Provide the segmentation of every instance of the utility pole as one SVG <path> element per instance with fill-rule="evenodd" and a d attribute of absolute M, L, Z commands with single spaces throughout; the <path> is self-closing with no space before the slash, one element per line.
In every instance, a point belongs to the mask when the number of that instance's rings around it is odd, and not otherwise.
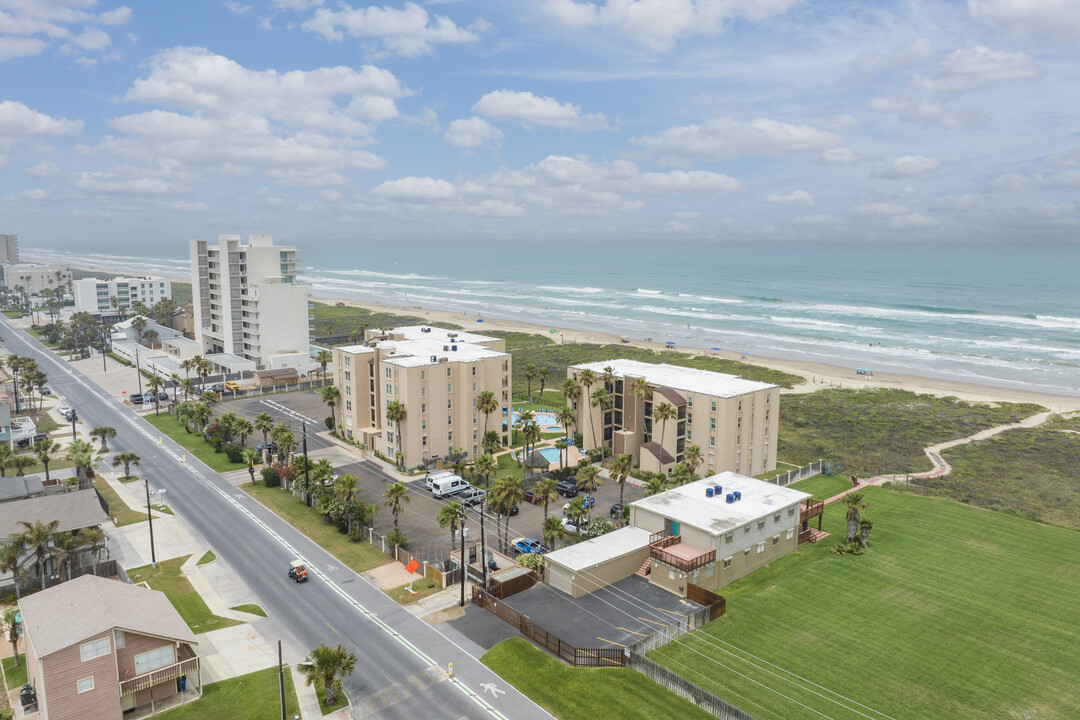
<path fill-rule="evenodd" d="M 101 333 L 103 365 L 103 371 L 107 371 L 106 356 L 106 335 L 107 337 L 106 326 L 104 319 L 102 322 Z"/>
<path fill-rule="evenodd" d="M 136 365 L 138 384 L 138 391 L 140 395 L 142 394 L 141 373 L 139 362 L 139 351 L 137 346 L 135 350 Z"/>
<path fill-rule="evenodd" d="M 72 429 L 72 439 L 75 440 L 76 438 L 76 429 L 75 425 L 77 418 L 77 413 L 73 407 L 71 415 Z"/>
<path fill-rule="evenodd" d="M 488 571 L 486 549 L 485 525 L 486 507 L 487 500 L 486 496 L 481 500 L 480 511 L 480 524 L 481 552 L 483 567 L 482 574 L 483 586 L 486 591 L 488 585 L 488 579 L 487 575 Z"/>
<path fill-rule="evenodd" d="M 461 568 L 462 572 L 460 598 L 460 607 L 465 607 L 465 588 L 467 576 L 467 563 L 465 551 L 465 527 L 466 515 L 464 505 L 462 505 L 461 514 L 461 541 L 460 545 L 461 553 Z"/>
<path fill-rule="evenodd" d="M 156 568 L 156 556 L 155 552 L 151 510 L 150 499 L 150 494 L 148 481 L 148 477 L 144 477 L 144 482 L 146 490 L 147 512 L 149 525 L 150 543 L 152 562 L 152 567 Z"/>
<path fill-rule="evenodd" d="M 279 678 L 279 692 L 280 700 L 281 720 L 286 720 L 286 713 L 285 698 L 283 674 L 282 647 L 281 641 L 279 639 L 278 644 L 279 666 L 278 664 Z"/>
<path fill-rule="evenodd" d="M 312 495 L 310 487 L 309 468 L 309 463 L 307 446 L 306 421 L 302 421 L 302 443 L 303 455 L 305 459 L 304 467 L 305 487 L 305 502 L 308 507 L 311 507 Z"/>

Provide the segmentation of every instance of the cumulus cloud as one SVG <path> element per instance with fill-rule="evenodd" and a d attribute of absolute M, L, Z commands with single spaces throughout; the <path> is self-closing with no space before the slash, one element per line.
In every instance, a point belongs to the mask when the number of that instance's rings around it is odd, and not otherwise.
<path fill-rule="evenodd" d="M 974 19 L 984 22 L 1001 31 L 1065 42 L 1075 43 L 1080 41 L 1080 5 L 1072 0 L 1041 0 L 1037 3 L 1030 0 L 968 0 L 969 12 Z"/>
<path fill-rule="evenodd" d="M 861 72 L 868 73 L 874 73 L 884 70 L 892 69 L 926 61 L 930 57 L 931 45 L 928 39 L 920 38 L 907 45 L 885 53 L 875 50 L 864 51 L 857 56 L 854 62 L 855 67 Z"/>
<path fill-rule="evenodd" d="M 850 114 L 833 114 L 817 117 L 816 122 L 827 129 L 837 132 L 842 132 L 853 129 L 862 125 L 862 121 L 856 117 Z"/>
<path fill-rule="evenodd" d="M 6 0 L 0 4 L 0 61 L 39 54 L 59 40 L 62 50 L 69 55 L 103 51 L 111 44 L 111 36 L 97 26 L 119 26 L 131 21 L 132 11 L 126 5 L 100 13 L 91 12 L 98 0 L 51 0 L 47 2 L 35 2 L 31 0 Z"/>
<path fill-rule="evenodd" d="M 451 200 L 457 196 L 457 190 L 454 185 L 447 181 L 428 177 L 415 177 L 411 176 L 384 182 L 372 189 L 371 194 L 384 199 L 430 202 Z"/>
<path fill-rule="evenodd" d="M 110 172 L 82 172 L 77 174 L 73 184 L 78 189 L 99 193 L 149 195 L 160 195 L 190 192 L 191 188 L 181 183 L 164 178 L 141 175 L 134 168 L 127 168 L 122 170 Z"/>
<path fill-rule="evenodd" d="M 630 142 L 657 156 L 664 162 L 677 164 L 689 161 L 717 161 L 742 156 L 775 157 L 791 153 L 828 149 L 839 145 L 842 139 L 837 134 L 805 125 L 797 125 L 761 118 L 746 122 L 730 118 L 721 117 L 712 119 L 703 124 L 673 127 L 656 135 L 632 138 Z"/>
<path fill-rule="evenodd" d="M 610 29 L 652 50 L 663 52 L 670 51 L 676 41 L 695 36 L 713 36 L 723 33 L 728 22 L 735 19 L 759 22 L 786 13 L 798 0 L 677 0 L 605 0 L 601 2 L 580 2 L 576 0 L 545 0 L 542 7 L 556 21 L 569 27 L 580 28 L 596 27 Z"/>
<path fill-rule="evenodd" d="M 805 215 L 796 217 L 793 222 L 800 225 L 815 226 L 829 226 L 836 225 L 841 222 L 840 218 L 827 214 L 813 214 L 811 215 Z"/>
<path fill-rule="evenodd" d="M 887 163 L 875 166 L 870 173 L 875 177 L 886 179 L 898 179 L 914 177 L 934 172 L 938 169 L 940 163 L 936 157 L 928 157 L 920 155 L 909 155 L 898 157 Z"/>
<path fill-rule="evenodd" d="M 461 27 L 445 16 L 429 14 L 426 9 L 409 1 L 403 8 L 369 6 L 356 8 L 341 2 L 338 11 L 320 7 L 309 20 L 303 23 L 304 28 L 321 36 L 330 41 L 341 41 L 346 37 L 374 41 L 380 49 L 379 54 L 386 54 L 413 57 L 433 52 L 435 45 L 472 43 L 479 40 L 481 32 L 491 27 L 485 20 L 479 19 L 469 26 Z"/>
<path fill-rule="evenodd" d="M 847 165 L 856 164 L 862 162 L 864 158 L 854 153 L 848 148 L 839 147 L 837 148 L 831 148 L 823 151 L 814 159 L 814 163 L 828 165 Z"/>
<path fill-rule="evenodd" d="M 1062 167 L 1076 167 L 1080 166 L 1080 146 L 1072 149 L 1053 154 L 1047 158 L 1047 162 L 1051 165 Z"/>
<path fill-rule="evenodd" d="M 968 194 L 957 194 L 945 196 L 934 201 L 931 208 L 937 211 L 962 213 L 969 212 L 980 211 L 985 209 L 987 205 L 985 197 L 978 194 L 966 193 Z"/>
<path fill-rule="evenodd" d="M 456 147 L 470 148 L 479 146 L 487 142 L 500 141 L 504 137 L 502 132 L 482 118 L 478 117 L 470 117 L 470 118 L 454 120 L 450 124 L 444 138 L 447 142 Z"/>
<path fill-rule="evenodd" d="M 770 194 L 765 197 L 765 202 L 769 204 L 802 207 L 809 207 L 814 205 L 814 200 L 811 194 L 802 190 L 795 190 L 786 195 L 774 194 Z"/>
<path fill-rule="evenodd" d="M 905 122 L 926 126 L 935 126 L 947 129 L 981 124 L 986 121 L 985 117 L 977 113 L 952 109 L 924 99 L 904 97 L 872 97 L 867 102 L 867 107 L 874 111 L 896 112 L 899 119 Z"/>
<path fill-rule="evenodd" d="M 7 100 L 0 102 L 0 137 L 14 138 L 45 135 L 58 135 L 77 136 L 82 134 L 82 121 L 63 118 L 54 118 L 50 116 L 36 111 L 17 101 Z"/>
<path fill-rule="evenodd" d="M 1014 173 L 1005 174 L 991 180 L 985 185 L 985 190 L 995 192 L 1023 192 L 1047 188 L 1064 188 L 1080 187 L 1080 171 L 1068 170 L 1052 175 L 1045 175 L 1041 173 L 1036 173 L 1029 175 Z"/>
<path fill-rule="evenodd" d="M 922 90 L 951 93 L 971 90 L 983 87 L 993 82 L 1030 78 L 1041 74 L 1041 70 L 1027 53 L 996 50 L 981 45 L 971 48 L 959 49 L 949 54 L 941 65 L 925 76 L 915 77 L 914 86 Z"/>
<path fill-rule="evenodd" d="M 856 205 L 850 208 L 849 213 L 862 216 L 895 216 L 910 214 L 910 209 L 904 206 L 891 203 L 881 202 Z"/>
<path fill-rule="evenodd" d="M 611 129 L 603 113 L 582 114 L 581 108 L 570 103 L 560 103 L 554 98 L 537 96 L 530 92 L 502 90 L 484 94 L 472 108 L 473 113 L 497 120 L 518 120 L 528 125 L 538 125 L 583 131 Z"/>
<path fill-rule="evenodd" d="M 939 228 L 942 224 L 936 219 L 918 214 L 914 213 L 891 218 L 889 225 L 892 229 L 903 230 L 930 230 Z"/>

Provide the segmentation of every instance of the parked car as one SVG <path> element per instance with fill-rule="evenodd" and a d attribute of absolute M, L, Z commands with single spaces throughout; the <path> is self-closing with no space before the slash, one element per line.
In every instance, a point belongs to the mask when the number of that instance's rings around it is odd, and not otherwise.
<path fill-rule="evenodd" d="M 555 490 L 561 495 L 568 498 L 576 497 L 578 493 L 576 482 L 569 480 L 563 480 L 555 483 Z"/>
<path fill-rule="evenodd" d="M 539 539 L 531 537 L 520 537 L 512 540 L 511 547 L 514 551 L 520 554 L 534 553 L 541 554 L 548 550 Z"/>
<path fill-rule="evenodd" d="M 132 403 L 136 405 L 140 405 L 144 403 L 144 396 L 141 394 L 135 393 L 137 394 L 132 394 L 130 399 Z"/>
<path fill-rule="evenodd" d="M 236 392 L 242 388 L 237 382 L 233 381 L 228 381 L 224 383 L 225 390 Z"/>
<path fill-rule="evenodd" d="M 71 411 L 72 413 L 72 408 L 65 405 L 63 405 L 58 408 L 58 412 L 63 416 L 68 419 L 70 419 Z"/>
<path fill-rule="evenodd" d="M 525 488 L 523 497 L 524 501 L 529 503 L 536 504 L 535 494 L 535 488 Z"/>
<path fill-rule="evenodd" d="M 614 520 L 620 519 L 624 519 L 627 509 L 624 505 L 619 503 L 615 503 L 610 510 L 610 517 Z"/>
<path fill-rule="evenodd" d="M 52 393 L 51 389 L 47 387 L 42 387 L 40 393 L 41 391 L 41 395 L 45 396 L 52 395 Z"/>
<path fill-rule="evenodd" d="M 261 452 L 265 451 L 271 454 L 277 454 L 278 448 L 276 442 L 270 442 L 266 443 L 258 444 L 256 447 L 257 452 Z"/>
<path fill-rule="evenodd" d="M 23 438 L 15 442 L 18 448 L 26 448 L 31 442 L 36 443 L 46 439 L 49 435 L 46 433 L 37 433 L 32 438 L 30 437 Z"/>
<path fill-rule="evenodd" d="M 209 391 L 213 393 L 222 393 L 225 389 L 225 385 L 220 383 L 216 383 L 210 387 Z"/>
<path fill-rule="evenodd" d="M 507 515 L 512 517 L 519 514 L 519 508 L 517 504 L 513 504 L 507 509 L 502 510 L 500 514 Z"/>
<path fill-rule="evenodd" d="M 482 502 L 486 495 L 483 489 L 471 486 L 457 494 L 457 499 L 463 506 L 468 507 Z"/>
<path fill-rule="evenodd" d="M 171 398 L 167 392 L 161 391 L 158 395 L 158 400 L 161 401 L 167 401 Z"/>
<path fill-rule="evenodd" d="M 563 517 L 561 523 L 563 528 L 567 531 L 573 533 L 579 533 L 587 529 L 588 525 L 588 521 L 583 517 L 580 521 L 580 525 L 576 524 L 568 517 Z"/>

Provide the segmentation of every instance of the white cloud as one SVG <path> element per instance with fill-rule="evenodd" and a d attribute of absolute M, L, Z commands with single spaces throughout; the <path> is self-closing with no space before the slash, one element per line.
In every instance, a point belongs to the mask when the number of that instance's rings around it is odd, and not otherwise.
<path fill-rule="evenodd" d="M 163 201 L 158 203 L 159 207 L 182 212 L 204 212 L 210 210 L 210 206 L 203 202 L 196 202 L 178 200 L 174 201 Z"/>
<path fill-rule="evenodd" d="M 49 196 L 49 191 L 42 189 L 29 189 L 21 192 L 20 196 L 29 200 L 41 200 Z"/>
<path fill-rule="evenodd" d="M 71 40 L 72 44 L 83 50 L 92 51 L 99 51 L 111 46 L 111 37 L 103 31 L 97 28 L 88 28 Z"/>
<path fill-rule="evenodd" d="M 471 108 L 473 112 L 495 120 L 519 120 L 528 125 L 540 125 L 581 131 L 610 129 L 607 120 L 602 113 L 582 115 L 581 108 L 570 103 L 560 103 L 552 97 L 539 97 L 530 92 L 500 90 L 487 93 Z"/>
<path fill-rule="evenodd" d="M 504 136 L 502 132 L 482 118 L 476 117 L 472 117 L 464 119 L 458 119 L 451 122 L 444 137 L 447 142 L 456 147 L 470 148 L 480 146 L 486 142 L 502 140 Z"/>
<path fill-rule="evenodd" d="M 157 195 L 189 192 L 191 188 L 181 183 L 174 182 L 162 177 L 140 176 L 128 169 L 114 172 L 79 172 L 73 184 L 78 189 L 102 193 L 142 194 Z"/>
<path fill-rule="evenodd" d="M 111 45 L 111 37 L 97 26 L 117 26 L 129 22 L 133 16 L 130 8 L 123 6 L 101 13 L 92 12 L 98 0 L 3 0 L 0 4 L 0 61 L 40 54 L 55 41 L 63 41 L 62 50 L 68 54 L 100 51 Z"/>
<path fill-rule="evenodd" d="M 526 212 L 527 209 L 515 203 L 499 199 L 493 200 L 485 200 L 479 203 L 467 207 L 467 211 L 471 214 L 484 217 L 509 218 L 522 217 Z"/>
<path fill-rule="evenodd" d="M 0 61 L 4 61 L 22 57 L 27 57 L 39 54 L 45 50 L 50 44 L 46 41 L 36 38 L 5 36 L 0 37 Z"/>
<path fill-rule="evenodd" d="M 234 0 L 226 0 L 223 4 L 232 14 L 241 15 L 246 14 L 252 10 L 252 6 L 243 4 Z"/>
<path fill-rule="evenodd" d="M 928 230 L 941 228 L 941 224 L 937 219 L 913 213 L 908 215 L 893 217 L 890 221 L 890 227 L 894 229 L 903 230 Z"/>
<path fill-rule="evenodd" d="M 985 189 L 994 192 L 1023 192 L 1045 188 L 1080 187 L 1080 171 L 1069 170 L 1060 172 L 1054 175 L 1045 175 L 1038 173 L 1027 175 L 1012 173 L 1003 175 L 993 179 L 986 184 Z"/>
<path fill-rule="evenodd" d="M 1051 155 L 1046 159 L 1049 164 L 1061 167 L 1076 167 L 1080 166 L 1080 146 Z"/>
<path fill-rule="evenodd" d="M 840 219 L 832 215 L 824 214 L 814 214 L 810 215 L 805 215 L 794 218 L 793 222 L 801 225 L 816 226 L 828 226 L 835 225 L 841 222 Z"/>
<path fill-rule="evenodd" d="M 843 132 L 862 126 L 862 120 L 850 114 L 832 114 L 817 118 L 816 122 L 823 127 L 834 132 Z"/>
<path fill-rule="evenodd" d="M 46 135 L 55 135 L 78 136 L 82 134 L 82 120 L 68 120 L 64 118 L 54 118 L 50 116 L 36 111 L 17 101 L 5 100 L 0 103 L 0 137 L 13 138 Z"/>
<path fill-rule="evenodd" d="M 383 182 L 372 189 L 371 194 L 381 198 L 396 200 L 429 202 L 450 200 L 457 196 L 457 191 L 453 184 L 444 180 L 426 177 L 405 177 L 400 179 Z"/>
<path fill-rule="evenodd" d="M 1042 70 L 1036 65 L 1030 55 L 1023 52 L 1010 52 L 990 49 L 984 45 L 966 49 L 959 49 L 948 55 L 941 65 L 926 76 L 916 77 L 913 83 L 919 89 L 937 92 L 955 93 L 981 88 L 993 82 L 1030 78 L 1041 74 Z"/>
<path fill-rule="evenodd" d="M 303 11 L 323 5 L 323 0 L 272 0 L 275 7 L 280 10 Z"/>
<path fill-rule="evenodd" d="M 931 208 L 937 211 L 965 213 L 984 210 L 987 205 L 985 197 L 978 194 L 966 193 L 968 194 L 958 194 L 945 196 L 934 201 Z"/>
<path fill-rule="evenodd" d="M 574 28 L 598 27 L 611 29 L 650 49 L 663 52 L 669 51 L 677 40 L 695 36 L 712 36 L 724 33 L 726 22 L 736 19 L 758 22 L 786 13 L 799 0 L 606 0 L 597 3 L 572 0 L 544 0 L 543 9 L 558 22 Z"/>
<path fill-rule="evenodd" d="M 935 172 L 939 167 L 939 160 L 935 157 L 928 157 L 920 155 L 899 156 L 887 163 L 873 167 L 870 174 L 876 177 L 886 179 L 897 179 L 913 177 Z"/>
<path fill-rule="evenodd" d="M 45 179 L 57 179 L 65 176 L 67 174 L 56 165 L 47 161 L 43 161 L 33 166 L 28 168 L 24 171 L 26 175 L 33 177 Z"/>
<path fill-rule="evenodd" d="M 849 209 L 849 213 L 856 215 L 881 217 L 886 216 L 897 216 L 910 214 L 910 209 L 904 206 L 891 203 L 879 202 L 853 206 Z"/>
<path fill-rule="evenodd" d="M 1034 37 L 1044 37 L 1052 40 L 1074 43 L 1080 41 L 1080 5 L 1073 0 L 968 0 L 968 8 L 973 18 L 986 23 L 1004 32 L 1012 32 Z"/>
<path fill-rule="evenodd" d="M 674 220 L 665 223 L 664 227 L 668 232 L 681 233 L 689 231 L 691 227 L 684 223 Z"/>
<path fill-rule="evenodd" d="M 862 162 L 864 158 L 854 153 L 849 148 L 840 147 L 836 148 L 832 148 L 822 151 L 814 160 L 815 163 L 829 165 L 847 165 L 856 164 Z"/>
<path fill-rule="evenodd" d="M 809 207 L 814 205 L 814 200 L 811 194 L 802 190 L 795 190 L 786 195 L 770 194 L 765 197 L 765 202 L 769 204 L 802 207 Z"/>
<path fill-rule="evenodd" d="M 907 45 L 887 53 L 883 53 L 877 50 L 870 50 L 862 52 L 856 57 L 854 64 L 859 71 L 866 73 L 875 73 L 882 70 L 892 69 L 926 61 L 930 57 L 931 44 L 928 39 L 920 38 Z"/>
<path fill-rule="evenodd" d="M 673 127 L 656 135 L 632 138 L 630 142 L 658 156 L 662 161 L 672 163 L 703 160 L 714 161 L 743 156 L 774 157 L 791 153 L 827 149 L 838 145 L 842 142 L 839 135 L 805 125 L 795 125 L 763 118 L 747 122 L 722 117 L 709 120 L 702 125 L 694 125 Z"/>
<path fill-rule="evenodd" d="M 867 102 L 867 108 L 877 111 L 896 112 L 899 119 L 905 122 L 926 126 L 936 126 L 944 128 L 951 128 L 975 125 L 985 122 L 986 118 L 978 113 L 951 109 L 924 99 L 914 99 L 906 97 L 872 97 Z"/>
<path fill-rule="evenodd" d="M 376 40 L 380 45 L 382 53 L 412 57 L 432 52 L 436 44 L 453 44 L 472 43 L 479 40 L 479 33 L 491 26 L 480 18 L 469 27 L 461 27 L 445 16 L 428 14 L 425 9 L 409 1 L 402 9 L 387 6 L 381 7 L 374 6 L 357 8 L 341 3 L 337 11 L 319 8 L 309 20 L 303 23 L 303 27 L 331 41 L 341 41 L 346 37 Z"/>
<path fill-rule="evenodd" d="M 881 198 L 907 198 L 916 195 L 918 192 L 916 188 L 911 186 L 907 186 L 899 188 L 879 188 L 873 192 L 873 196 Z"/>
<path fill-rule="evenodd" d="M 701 217 L 701 213 L 698 211 L 687 211 L 683 210 L 681 211 L 677 211 L 672 213 L 672 217 L 680 220 L 687 219 L 696 219 Z"/>

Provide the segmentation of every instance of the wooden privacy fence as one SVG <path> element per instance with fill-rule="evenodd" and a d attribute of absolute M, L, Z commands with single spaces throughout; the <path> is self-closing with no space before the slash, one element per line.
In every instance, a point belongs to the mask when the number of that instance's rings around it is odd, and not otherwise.
<path fill-rule="evenodd" d="M 724 615 L 726 611 L 726 598 L 718 594 L 691 583 L 687 585 L 687 598 L 692 601 L 704 606 L 708 611 L 708 623 Z"/>
<path fill-rule="evenodd" d="M 517 630 L 523 635 L 574 667 L 620 667 L 626 665 L 626 657 L 622 648 L 578 648 L 562 640 L 557 636 L 533 622 L 526 616 L 479 587 L 474 587 L 472 594 L 473 603 L 491 612 Z"/>
<path fill-rule="evenodd" d="M 517 576 L 502 582 L 496 580 L 492 578 L 489 585 L 488 592 L 494 597 L 498 599 L 504 599 L 534 586 L 538 580 L 535 571 L 526 574 Z"/>

